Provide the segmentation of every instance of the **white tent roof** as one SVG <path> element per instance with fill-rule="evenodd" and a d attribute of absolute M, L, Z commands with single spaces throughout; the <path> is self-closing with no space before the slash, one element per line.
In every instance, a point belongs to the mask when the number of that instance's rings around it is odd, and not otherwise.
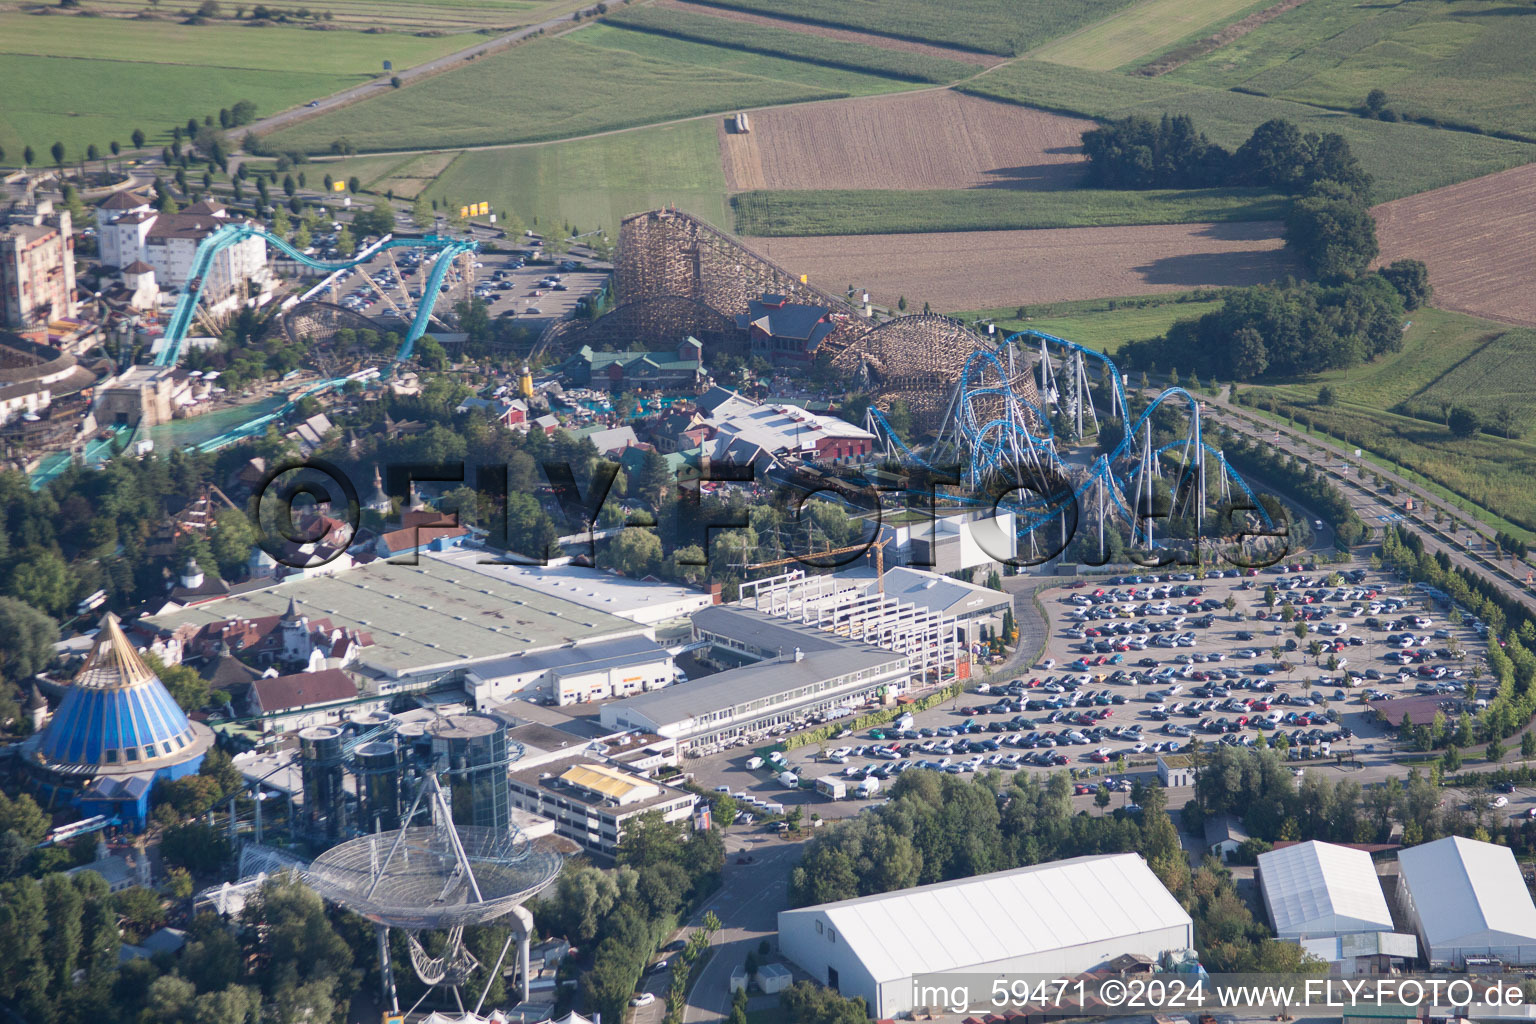
<path fill-rule="evenodd" d="M 877 982 L 983 964 L 1155 930 L 1191 926 L 1191 919 L 1138 854 L 1126 854 L 1082 857 L 794 910 L 779 915 L 823 913 Z"/>
<path fill-rule="evenodd" d="M 1505 847 L 1454 836 L 1401 851 L 1398 857 L 1403 880 L 1409 887 L 1428 944 L 1434 946 L 1453 945 L 1465 939 L 1481 944 L 1490 933 L 1512 936 L 1527 944 L 1536 944 L 1536 909 L 1512 852 Z"/>
<path fill-rule="evenodd" d="M 1264 853 L 1257 859 L 1263 888 L 1277 934 L 1284 937 L 1337 932 L 1392 930 L 1392 920 L 1369 853 L 1323 842 L 1311 841 Z"/>

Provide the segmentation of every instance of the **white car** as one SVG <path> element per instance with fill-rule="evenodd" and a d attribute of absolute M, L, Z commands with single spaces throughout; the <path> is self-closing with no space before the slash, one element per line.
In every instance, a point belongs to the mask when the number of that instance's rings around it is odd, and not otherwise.
<path fill-rule="evenodd" d="M 1041 664 L 1041 668 L 1048 671 L 1054 669 L 1056 665 L 1055 659 L 1051 658 L 1046 658 Z"/>
<path fill-rule="evenodd" d="M 1497 808 L 1502 808 L 1508 806 L 1509 802 L 1508 797 L 1504 795 L 1499 795 L 1492 800 L 1492 807 Z"/>
<path fill-rule="evenodd" d="M 656 1001 L 656 996 L 652 993 L 648 992 L 644 992 L 633 997 L 630 1001 L 631 1007 L 640 1007 L 650 1005 Z"/>

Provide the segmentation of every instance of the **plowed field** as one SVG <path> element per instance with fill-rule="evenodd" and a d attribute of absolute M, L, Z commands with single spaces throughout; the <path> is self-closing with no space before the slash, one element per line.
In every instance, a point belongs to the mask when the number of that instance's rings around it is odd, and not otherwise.
<path fill-rule="evenodd" d="M 917 93 L 793 105 L 750 113 L 750 134 L 729 133 L 723 121 L 720 130 L 723 165 L 729 189 L 881 189 L 904 190 L 984 188 L 1056 189 L 1074 187 L 1087 166 L 1080 150 L 1082 132 L 1094 126 L 1091 122 L 936 88 Z"/>
<path fill-rule="evenodd" d="M 850 285 L 868 289 L 875 303 L 894 306 L 903 295 L 912 310 L 927 302 L 940 312 L 1182 290 L 1198 287 L 1252 285 L 1299 272 L 1283 245 L 1276 222 L 1152 226 L 753 239 L 750 244 L 795 274 L 808 274 L 811 282 L 838 293 Z"/>
<path fill-rule="evenodd" d="M 1536 326 L 1536 205 L 1536 163 L 1380 205 L 1375 211 L 1382 263 L 1401 258 L 1421 259 L 1428 265 L 1435 305 L 1506 322 Z"/>

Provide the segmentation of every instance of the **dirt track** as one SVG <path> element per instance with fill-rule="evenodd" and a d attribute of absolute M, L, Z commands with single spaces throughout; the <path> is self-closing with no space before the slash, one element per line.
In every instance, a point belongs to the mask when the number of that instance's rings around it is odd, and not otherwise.
<path fill-rule="evenodd" d="M 876 303 L 893 306 L 904 295 L 911 309 L 920 309 L 925 301 L 941 312 L 1184 290 L 1195 287 L 1252 285 L 1298 272 L 1280 237 L 1281 226 L 1274 222 L 1241 223 L 914 234 L 751 239 L 750 244 L 792 272 L 809 274 L 810 281 L 839 293 L 849 284 L 868 289 Z"/>
<path fill-rule="evenodd" d="M 928 90 L 923 92 L 785 106 L 751 113 L 751 133 L 742 135 L 721 130 L 721 149 L 727 184 L 730 189 L 958 189 L 981 188 L 1056 189 L 1075 187 L 1086 166 L 1080 150 L 1082 132 L 1094 126 L 1089 122 L 946 90 Z"/>
<path fill-rule="evenodd" d="M 1518 324 L 1536 326 L 1536 166 L 1532 164 L 1383 204 L 1374 209 L 1383 264 L 1401 258 L 1421 259 L 1428 266 L 1436 306 Z"/>

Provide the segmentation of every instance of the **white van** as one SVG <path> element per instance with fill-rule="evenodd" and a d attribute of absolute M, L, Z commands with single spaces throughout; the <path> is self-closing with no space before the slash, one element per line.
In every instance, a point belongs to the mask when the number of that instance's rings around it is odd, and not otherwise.
<path fill-rule="evenodd" d="M 765 763 L 764 759 L 758 756 L 753 756 L 747 760 L 746 767 L 750 770 L 756 770 L 762 768 Z"/>
<path fill-rule="evenodd" d="M 787 788 L 799 788 L 799 779 L 794 773 L 786 771 L 777 776 L 779 782 Z"/>

